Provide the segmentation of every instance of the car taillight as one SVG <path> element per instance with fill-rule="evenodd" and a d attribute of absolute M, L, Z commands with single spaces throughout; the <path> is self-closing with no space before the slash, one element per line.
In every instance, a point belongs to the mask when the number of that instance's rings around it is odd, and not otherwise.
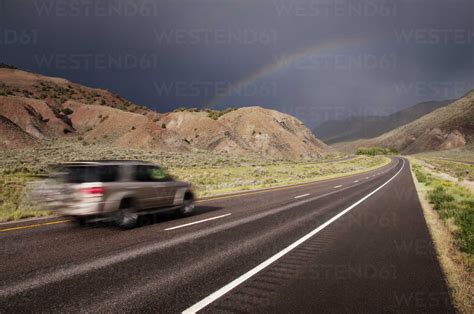
<path fill-rule="evenodd" d="M 92 187 L 88 188 L 84 188 L 80 190 L 82 193 L 87 194 L 97 195 L 101 195 L 105 194 L 105 188 L 103 187 Z"/>

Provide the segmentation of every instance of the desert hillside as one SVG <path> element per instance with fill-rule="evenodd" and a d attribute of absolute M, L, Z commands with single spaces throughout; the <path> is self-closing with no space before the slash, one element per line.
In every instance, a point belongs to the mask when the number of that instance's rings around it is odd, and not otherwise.
<path fill-rule="evenodd" d="M 313 129 L 315 134 L 326 143 L 331 144 L 347 141 L 351 141 L 359 139 L 366 139 L 376 137 L 384 133 L 413 121 L 437 109 L 446 106 L 454 100 L 447 100 L 445 101 L 434 101 L 422 102 L 386 116 L 356 116 L 341 120 L 334 120 L 326 121 L 320 124 Z"/>
<path fill-rule="evenodd" d="M 89 88 L 58 78 L 47 77 L 14 69 L 0 69 L 0 119 L 2 131 L 0 141 L 0 148 L 20 148 L 60 138 L 73 138 L 80 141 L 82 145 L 93 144 L 113 145 L 122 147 L 141 148 L 181 152 L 206 151 L 239 155 L 257 155 L 269 158 L 302 159 L 318 158 L 334 151 L 315 137 L 299 120 L 289 115 L 259 107 L 251 107 L 227 110 L 222 112 L 211 110 L 184 109 L 169 113 L 158 113 L 145 107 L 139 106 L 105 90 Z"/>
<path fill-rule="evenodd" d="M 470 91 L 468 94 L 446 106 L 436 110 L 412 122 L 377 137 L 370 139 L 339 143 L 333 146 L 344 151 L 353 151 L 359 147 L 370 147 L 377 146 L 393 148 L 403 153 L 409 154 L 427 151 L 449 149 L 462 147 L 469 143 L 473 143 L 474 131 L 474 91 Z"/>

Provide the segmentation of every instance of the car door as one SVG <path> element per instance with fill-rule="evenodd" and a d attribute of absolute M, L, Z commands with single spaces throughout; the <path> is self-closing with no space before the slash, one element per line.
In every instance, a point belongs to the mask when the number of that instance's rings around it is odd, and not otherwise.
<path fill-rule="evenodd" d="M 155 180 L 151 176 L 151 170 L 152 166 L 146 165 L 136 165 L 134 173 L 134 181 L 132 185 L 132 188 L 137 196 L 141 208 L 144 209 L 156 208 L 159 203 Z"/>
<path fill-rule="evenodd" d="M 152 166 L 150 169 L 150 176 L 154 182 L 154 186 L 157 197 L 155 207 L 165 207 L 173 205 L 177 185 L 166 173 L 161 167 L 156 166 Z"/>

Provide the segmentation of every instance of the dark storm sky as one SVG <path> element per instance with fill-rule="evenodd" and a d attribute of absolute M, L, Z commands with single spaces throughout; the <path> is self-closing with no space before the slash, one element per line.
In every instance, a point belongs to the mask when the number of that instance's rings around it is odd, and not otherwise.
<path fill-rule="evenodd" d="M 147 105 L 163 113 L 177 107 L 216 107 L 260 105 L 295 115 L 311 127 L 325 120 L 360 114 L 387 114 L 420 101 L 460 97 L 474 86 L 474 0 L 412 0 L 408 1 L 380 0 L 345 1 L 341 0 L 224 0 L 162 1 L 140 0 L 53 0 L 0 0 L 0 61 L 41 74 L 63 77 L 88 86 L 106 88 L 140 104 Z"/>

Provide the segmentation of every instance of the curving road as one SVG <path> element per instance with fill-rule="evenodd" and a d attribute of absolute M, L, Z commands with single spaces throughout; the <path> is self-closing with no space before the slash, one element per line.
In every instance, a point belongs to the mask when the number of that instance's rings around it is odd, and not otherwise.
<path fill-rule="evenodd" d="M 335 312 L 454 312 L 444 277 L 441 271 L 416 193 L 407 161 L 396 157 L 388 166 L 371 172 L 299 186 L 288 187 L 199 201 L 196 215 L 176 220 L 168 214 L 145 218 L 141 227 L 126 232 L 105 226 L 78 227 L 55 220 L 34 221 L 16 224 L 0 225 L 1 256 L 0 269 L 0 312 L 159 312 Z"/>

